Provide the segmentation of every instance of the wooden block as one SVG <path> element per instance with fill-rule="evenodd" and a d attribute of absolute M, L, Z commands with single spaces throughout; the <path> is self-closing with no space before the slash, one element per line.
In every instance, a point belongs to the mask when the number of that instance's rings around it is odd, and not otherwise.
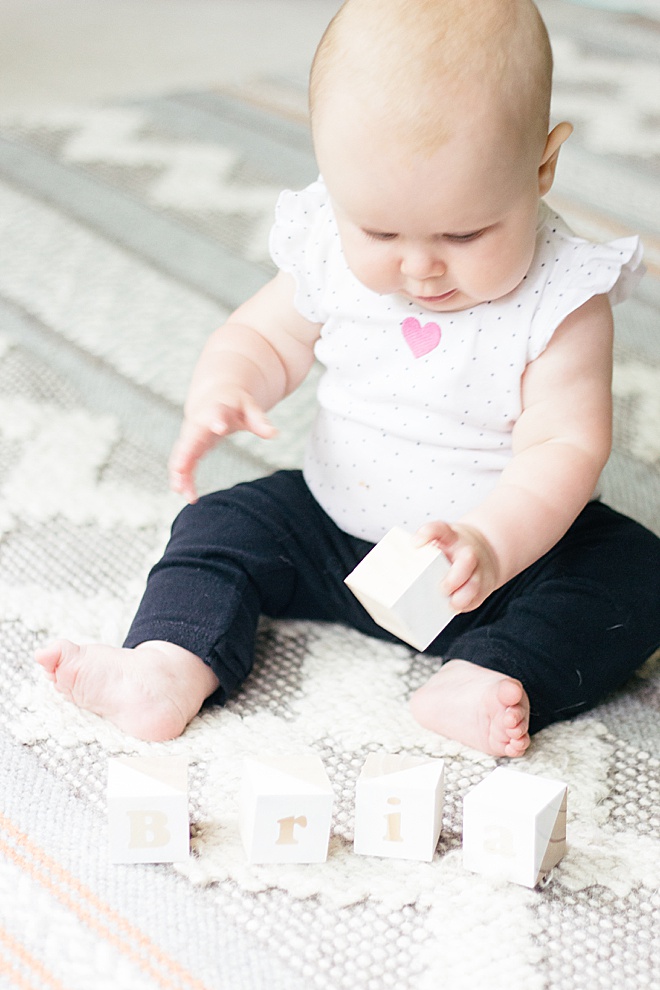
<path fill-rule="evenodd" d="M 322 762 L 319 757 L 312 755 L 299 756 L 247 758 L 245 762 L 240 799 L 239 826 L 244 847 L 250 863 L 323 863 L 327 858 L 333 802 L 333 792 Z"/>
<path fill-rule="evenodd" d="M 449 563 L 439 549 L 429 544 L 419 547 L 414 546 L 412 535 L 396 526 L 376 545 L 347 577 L 344 581 L 375 621 L 385 629 L 420 651 L 425 650 L 454 616 L 447 597 L 441 594 L 439 586 L 449 570 Z"/>
<path fill-rule="evenodd" d="M 463 864 L 469 870 L 534 888 L 561 859 L 566 849 L 566 823 L 567 785 L 563 782 L 499 767 L 464 797 L 463 844 Z"/>
<path fill-rule="evenodd" d="M 363 767 L 356 785 L 354 850 L 357 854 L 406 859 L 432 861 L 441 830 L 444 792 L 444 760 L 406 755 L 370 754 Z"/>
<path fill-rule="evenodd" d="M 110 860 L 116 863 L 152 863 L 175 862 L 187 859 L 189 855 L 188 764 L 185 757 L 166 756 L 162 757 L 122 757 L 110 759 L 107 790 Z"/>

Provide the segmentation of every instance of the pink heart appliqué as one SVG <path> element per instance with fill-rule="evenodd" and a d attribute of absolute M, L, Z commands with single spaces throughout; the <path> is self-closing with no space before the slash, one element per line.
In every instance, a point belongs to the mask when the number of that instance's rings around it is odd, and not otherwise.
<path fill-rule="evenodd" d="M 407 317 L 402 324 L 403 335 L 415 358 L 423 357 L 437 347 L 441 338 L 441 328 L 434 322 L 428 322 L 422 326 L 416 317 Z"/>

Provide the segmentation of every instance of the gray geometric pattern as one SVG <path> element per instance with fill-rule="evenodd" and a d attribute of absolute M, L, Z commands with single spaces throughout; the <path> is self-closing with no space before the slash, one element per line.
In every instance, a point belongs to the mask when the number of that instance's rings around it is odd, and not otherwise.
<path fill-rule="evenodd" d="M 217 321 L 270 274 L 264 239 L 277 189 L 309 182 L 315 172 L 306 129 L 291 110 L 303 102 L 297 80 L 263 81 L 248 94 L 190 93 L 4 121 L 0 131 L 0 645 L 5 684 L 0 702 L 0 986 L 246 988 L 497 990 L 517 984 L 536 990 L 657 986 L 660 973 L 657 933 L 660 920 L 660 659 L 651 660 L 626 687 L 589 714 L 539 733 L 518 768 L 569 782 L 569 851 L 542 889 L 532 891 L 467 874 L 461 864 L 462 796 L 499 763 L 418 728 L 407 712 L 406 698 L 431 672 L 433 661 L 332 625 L 263 622 L 253 676 L 224 709 L 206 707 L 180 740 L 165 744 L 137 743 L 97 717 L 67 705 L 33 667 L 34 645 L 55 633 L 119 642 L 180 502 L 166 490 L 165 460 L 177 429 L 187 378 L 202 342 Z M 611 502 L 660 532 L 660 376 L 658 235 L 652 196 L 658 196 L 657 25 L 638 14 L 606 13 L 548 0 L 541 5 L 556 43 L 558 83 L 554 111 L 579 125 L 561 162 L 555 197 L 568 220 L 583 233 L 642 231 L 650 273 L 633 299 L 617 312 L 616 439 L 603 488 Z M 236 810 L 242 758 L 263 751 L 320 754 L 336 793 L 328 863 L 301 867 L 248 867 L 236 835 Z M 193 857 L 181 866 L 110 866 L 105 849 L 105 782 L 108 757 L 123 753 L 174 753 L 189 757 Z M 441 756 L 446 760 L 446 798 L 439 850 L 431 864 L 357 857 L 352 851 L 355 780 L 367 753 L 382 750 Z M 221 445 L 204 468 L 204 488 L 225 486 L 298 461 L 313 408 L 314 379 L 278 410 L 279 439 L 271 444 L 241 437 Z M 618 127 L 608 143 L 605 107 Z"/>

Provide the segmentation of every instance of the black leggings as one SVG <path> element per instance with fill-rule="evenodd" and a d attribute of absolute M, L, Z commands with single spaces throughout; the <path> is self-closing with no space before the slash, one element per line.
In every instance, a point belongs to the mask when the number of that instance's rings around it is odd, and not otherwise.
<path fill-rule="evenodd" d="M 344 578 L 373 546 L 341 531 L 315 501 L 298 471 L 281 471 L 271 476 L 205 496 L 178 514 L 164 556 L 151 571 L 145 593 L 124 645 L 160 639 L 182 646 L 206 661 L 220 680 L 219 702 L 235 691 L 251 672 L 259 616 L 339 622 L 382 640 L 401 643 L 375 623 L 344 584 Z M 589 708 L 622 683 L 660 646 L 660 539 L 640 525 L 599 502 L 591 502 L 550 552 L 494 593 L 478 609 L 455 617 L 425 652 L 431 655 L 467 660 L 521 680 L 532 706 L 530 732 Z"/>

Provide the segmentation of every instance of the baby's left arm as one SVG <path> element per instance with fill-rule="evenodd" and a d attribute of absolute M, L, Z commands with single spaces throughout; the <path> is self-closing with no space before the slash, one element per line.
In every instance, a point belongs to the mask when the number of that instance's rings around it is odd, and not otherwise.
<path fill-rule="evenodd" d="M 564 534 L 593 494 L 611 448 L 612 402 L 611 393 L 613 326 L 611 307 L 606 296 L 597 295 L 564 320 L 541 355 L 528 365 L 522 381 L 522 413 L 512 431 L 513 455 L 491 495 L 452 526 L 443 522 L 426 524 L 418 533 L 419 542 L 436 542 L 453 565 L 442 587 L 457 611 L 474 609 L 491 593 L 551 549 Z"/>

